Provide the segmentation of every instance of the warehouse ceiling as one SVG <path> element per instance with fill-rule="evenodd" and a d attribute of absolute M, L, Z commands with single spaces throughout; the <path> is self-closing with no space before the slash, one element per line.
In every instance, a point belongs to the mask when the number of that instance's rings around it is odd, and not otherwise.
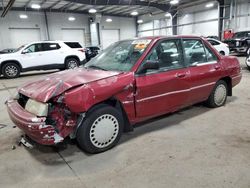
<path fill-rule="evenodd" d="M 40 9 L 36 11 L 64 12 L 77 13 L 88 13 L 89 9 L 93 8 L 97 10 L 97 13 L 100 13 L 104 15 L 126 16 L 130 16 L 131 12 L 137 11 L 139 15 L 154 13 L 168 12 L 174 9 L 176 9 L 176 5 L 171 5 L 170 2 L 172 0 L 62 0 L 64 1 L 56 0 L 2 0 L 1 5 L 2 10 L 7 7 L 10 3 L 11 5 L 9 10 L 18 10 L 27 11 L 34 10 L 30 7 L 35 4 L 40 6 Z M 203 0 L 179 0 L 178 6 L 184 6 L 192 3 L 205 1 Z"/>

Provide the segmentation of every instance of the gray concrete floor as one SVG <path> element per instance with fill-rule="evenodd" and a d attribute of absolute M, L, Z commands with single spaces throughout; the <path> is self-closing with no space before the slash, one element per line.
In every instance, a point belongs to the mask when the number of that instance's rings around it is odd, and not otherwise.
<path fill-rule="evenodd" d="M 68 144 L 66 148 L 56 148 L 40 146 L 32 149 L 16 146 L 16 150 L 12 150 L 12 146 L 16 144 L 22 133 L 18 128 L 13 128 L 13 123 L 9 120 L 4 103 L 7 98 L 15 93 L 15 88 L 28 81 L 43 76 L 30 74 L 14 80 L 0 79 L 0 124 L 0 144 L 0 188 L 13 187 L 51 188 L 86 187 L 90 188 L 99 187 L 103 188 L 120 187 L 146 187 L 195 188 L 207 187 L 216 188 L 250 188 L 250 86 L 250 72 L 245 69 L 244 57 L 239 57 L 243 68 L 243 81 L 233 90 L 233 97 L 229 97 L 226 106 L 216 109 L 209 109 L 200 105 L 193 106 L 180 112 L 158 118 L 153 121 L 147 122 L 137 127 L 134 132 L 124 134 L 118 146 L 109 151 L 96 155 L 89 155 L 83 152 L 74 144 Z M 49 72 L 41 72 L 45 75 Z"/>

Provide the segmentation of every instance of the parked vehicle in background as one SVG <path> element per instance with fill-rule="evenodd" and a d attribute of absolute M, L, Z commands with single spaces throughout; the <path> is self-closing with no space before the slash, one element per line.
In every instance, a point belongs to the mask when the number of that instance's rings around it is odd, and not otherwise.
<path fill-rule="evenodd" d="M 100 50 L 100 48 L 96 46 L 92 46 L 88 47 L 85 47 L 86 62 L 87 61 L 88 61 L 94 57 L 99 54 Z"/>
<path fill-rule="evenodd" d="M 250 48 L 247 53 L 246 64 L 246 65 L 249 71 L 250 69 Z"/>
<path fill-rule="evenodd" d="M 1 50 L 0 53 L 1 54 L 12 53 L 17 49 L 12 48 L 8 48 L 8 49 Z"/>
<path fill-rule="evenodd" d="M 230 53 L 229 47 L 228 44 L 222 42 L 218 40 L 211 38 L 207 38 L 207 40 L 218 52 L 222 55 L 226 55 L 227 57 Z"/>
<path fill-rule="evenodd" d="M 39 70 L 62 69 L 71 69 L 75 68 L 84 63 L 86 58 L 85 56 L 85 52 L 81 45 L 77 42 L 49 41 L 44 41 L 40 42 L 35 42 L 22 46 L 12 53 L 6 54 L 2 54 L 0 57 L 0 67 L 1 73 L 7 78 L 15 78 L 19 76 L 21 72 L 24 72 L 34 70 Z"/>
<path fill-rule="evenodd" d="M 214 39 L 220 41 L 219 37 L 218 36 L 214 36 L 213 35 L 205 37 L 208 38 Z"/>
<path fill-rule="evenodd" d="M 237 52 L 237 53 L 246 54 L 248 50 L 250 47 L 250 31 L 246 31 L 242 32 L 236 32 L 233 36 L 233 38 L 223 41 L 229 45 L 230 51 Z"/>
<path fill-rule="evenodd" d="M 27 84 L 20 88 L 16 97 L 6 102 L 9 115 L 12 121 L 32 139 L 41 144 L 53 145 L 63 141 L 65 137 L 76 138 L 79 145 L 82 149 L 90 153 L 97 153 L 105 151 L 116 145 L 124 131 L 133 130 L 133 124 L 158 116 L 175 111 L 193 104 L 205 101 L 208 106 L 213 108 L 222 106 L 226 103 L 227 97 L 232 95 L 232 90 L 241 80 L 241 68 L 237 58 L 229 56 L 222 56 L 205 40 L 199 37 L 189 37 L 174 36 L 170 37 L 149 37 L 132 40 L 119 41 L 110 46 L 81 68 L 52 74 L 44 78 Z"/>

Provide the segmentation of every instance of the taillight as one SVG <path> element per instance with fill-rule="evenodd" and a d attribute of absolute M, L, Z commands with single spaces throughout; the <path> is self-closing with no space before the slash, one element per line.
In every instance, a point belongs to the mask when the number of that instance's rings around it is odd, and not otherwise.
<path fill-rule="evenodd" d="M 84 49 L 79 49 L 78 51 L 85 53 L 86 50 Z"/>

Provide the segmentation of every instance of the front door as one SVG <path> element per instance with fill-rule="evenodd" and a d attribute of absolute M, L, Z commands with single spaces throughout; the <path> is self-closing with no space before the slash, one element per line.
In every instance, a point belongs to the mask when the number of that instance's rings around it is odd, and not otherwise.
<path fill-rule="evenodd" d="M 145 59 L 141 66 L 148 61 L 152 62 L 159 63 L 159 70 L 149 70 L 145 73 L 136 75 L 136 114 L 137 118 L 146 118 L 156 116 L 167 112 L 174 111 L 179 108 L 185 105 L 188 100 L 189 94 L 189 85 L 188 80 L 190 75 L 188 69 L 184 64 L 182 49 L 181 40 L 175 39 L 169 39 L 158 42 Z"/>
<path fill-rule="evenodd" d="M 43 48 L 41 43 L 35 43 L 37 44 L 32 44 L 23 50 L 24 51 L 20 54 L 23 68 L 27 68 L 36 67 L 43 65 L 43 53 L 42 55 Z"/>

